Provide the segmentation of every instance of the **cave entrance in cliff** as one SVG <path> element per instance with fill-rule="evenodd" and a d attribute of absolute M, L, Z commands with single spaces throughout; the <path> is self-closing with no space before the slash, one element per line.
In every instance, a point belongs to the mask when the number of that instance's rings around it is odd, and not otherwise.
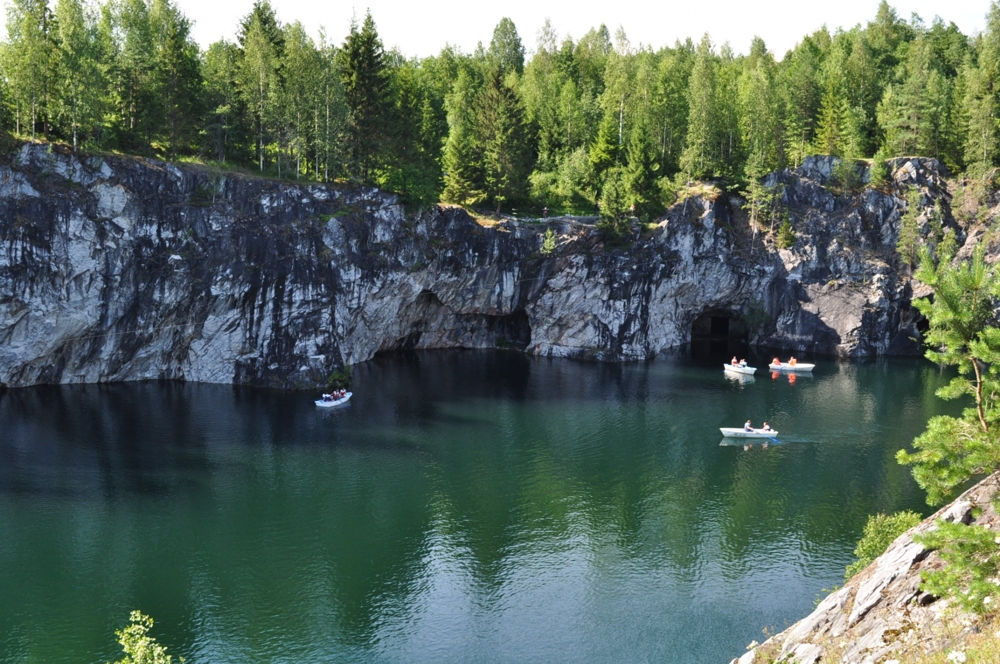
<path fill-rule="evenodd" d="M 691 329 L 691 340 L 706 339 L 724 340 L 733 339 L 746 339 L 746 327 L 739 317 L 728 311 L 722 310 L 711 310 L 701 314 L 693 321 Z"/>

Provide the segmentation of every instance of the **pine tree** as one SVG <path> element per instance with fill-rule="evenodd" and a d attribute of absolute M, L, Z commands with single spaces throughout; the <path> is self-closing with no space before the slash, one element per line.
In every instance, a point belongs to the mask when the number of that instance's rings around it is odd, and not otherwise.
<path fill-rule="evenodd" d="M 919 485 L 926 490 L 928 503 L 937 504 L 943 502 L 974 477 L 990 474 L 1000 467 L 1000 456 L 996 442 L 996 432 L 1000 420 L 1000 329 L 995 325 L 994 303 L 1000 292 L 1000 273 L 984 261 L 984 249 L 980 244 L 970 260 L 953 267 L 949 255 L 934 259 L 928 250 L 922 251 L 916 278 L 934 290 L 934 297 L 915 300 L 914 304 L 931 324 L 926 334 L 927 358 L 939 365 L 957 366 L 958 376 L 936 393 L 945 400 L 972 396 L 973 407 L 965 409 L 961 417 L 939 416 L 931 418 L 924 433 L 913 441 L 915 452 L 899 451 L 896 458 L 902 463 L 913 466 L 913 474 Z"/>

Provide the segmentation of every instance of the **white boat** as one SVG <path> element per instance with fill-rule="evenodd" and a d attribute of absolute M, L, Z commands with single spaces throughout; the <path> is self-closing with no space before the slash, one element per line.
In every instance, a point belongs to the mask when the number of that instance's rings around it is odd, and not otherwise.
<path fill-rule="evenodd" d="M 755 429 L 751 431 L 747 431 L 742 428 L 720 428 L 720 430 L 725 437 L 736 438 L 763 438 L 768 439 L 775 438 L 778 434 L 778 432 L 773 430 L 767 431 L 760 429 Z"/>
<path fill-rule="evenodd" d="M 724 370 L 746 375 L 752 375 L 756 372 L 756 368 L 745 365 L 740 365 L 724 364 Z"/>
<path fill-rule="evenodd" d="M 768 368 L 773 371 L 800 372 L 811 372 L 815 366 L 815 364 L 805 363 L 796 363 L 794 366 L 787 363 L 781 363 L 777 364 L 771 363 Z"/>
<path fill-rule="evenodd" d="M 326 399 L 332 395 L 323 395 L 324 398 L 315 401 L 316 406 L 327 408 L 343 405 L 352 397 L 353 392 L 347 392 L 343 397 Z"/>

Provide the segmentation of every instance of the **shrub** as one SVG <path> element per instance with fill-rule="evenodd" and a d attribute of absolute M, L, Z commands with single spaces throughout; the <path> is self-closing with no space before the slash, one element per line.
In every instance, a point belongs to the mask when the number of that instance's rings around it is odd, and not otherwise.
<path fill-rule="evenodd" d="M 777 234 L 776 243 L 779 249 L 786 249 L 792 247 L 795 243 L 796 237 L 790 221 L 787 219 L 780 224 Z"/>
<path fill-rule="evenodd" d="M 857 560 L 846 568 L 845 577 L 845 582 L 867 567 L 874 559 L 881 555 L 898 536 L 921 521 L 920 515 L 912 511 L 903 511 L 888 515 L 880 513 L 869 517 L 864 529 L 863 534 L 854 551 Z"/>
<path fill-rule="evenodd" d="M 352 379 L 352 371 L 350 365 L 345 365 L 341 370 L 333 372 L 329 377 L 327 381 L 327 387 L 333 389 L 346 389 L 350 387 Z"/>
<path fill-rule="evenodd" d="M 555 235 L 552 228 L 547 229 L 542 243 L 541 252 L 542 255 L 549 255 L 553 253 L 556 247 L 556 242 Z"/>

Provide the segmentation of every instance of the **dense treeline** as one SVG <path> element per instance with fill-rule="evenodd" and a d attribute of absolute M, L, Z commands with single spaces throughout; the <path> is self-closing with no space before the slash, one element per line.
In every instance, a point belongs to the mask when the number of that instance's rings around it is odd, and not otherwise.
<path fill-rule="evenodd" d="M 929 27 L 916 16 L 904 22 L 884 0 L 871 23 L 831 33 L 825 27 L 805 37 L 779 61 L 758 38 L 745 56 L 712 44 L 708 36 L 657 50 L 631 44 L 621 29 L 613 37 L 603 25 L 578 39 L 560 38 L 549 23 L 540 32 L 531 59 L 512 21 L 501 20 L 488 44 L 467 55 L 447 46 L 438 56 L 412 60 L 383 47 L 371 15 L 354 24 L 341 44 L 308 35 L 300 23 L 282 24 L 267 0 L 259 0 L 239 24 L 237 43 L 219 41 L 203 51 L 190 39 L 190 23 L 170 0 L 108 0 L 98 7 L 74 0 L 10 0 L 7 35 L 1 49 L 3 124 L 18 135 L 68 141 L 74 146 L 174 157 L 192 156 L 256 169 L 281 177 L 373 183 L 400 192 L 411 202 L 450 201 L 470 205 L 548 207 L 553 210 L 632 210 L 648 220 L 672 200 L 677 184 L 689 179 L 722 178 L 748 192 L 750 201 L 766 200 L 759 177 L 816 153 L 875 159 L 901 155 L 931 156 L 987 185 L 1000 153 L 997 118 L 1000 89 L 1000 1 L 991 4 L 984 33 L 970 37 L 937 18 Z"/>

